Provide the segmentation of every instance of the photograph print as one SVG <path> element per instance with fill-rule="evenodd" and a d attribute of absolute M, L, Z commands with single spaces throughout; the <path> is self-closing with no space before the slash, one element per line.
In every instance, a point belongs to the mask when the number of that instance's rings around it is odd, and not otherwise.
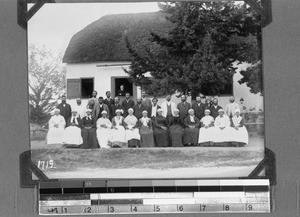
<path fill-rule="evenodd" d="M 176 2 L 100 3 L 47 3 L 28 21 L 28 83 L 30 122 L 30 143 L 32 161 L 49 179 L 86 179 L 90 178 L 103 179 L 189 179 L 212 178 L 234 178 L 247 177 L 264 158 L 265 139 L 264 130 L 264 107 L 261 16 L 243 1 L 180 1 Z"/>

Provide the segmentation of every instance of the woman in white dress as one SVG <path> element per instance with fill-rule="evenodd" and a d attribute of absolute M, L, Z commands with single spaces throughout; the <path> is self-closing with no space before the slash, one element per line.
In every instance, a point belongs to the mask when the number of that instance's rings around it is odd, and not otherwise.
<path fill-rule="evenodd" d="M 128 143 L 128 147 L 140 147 L 140 140 L 141 138 L 139 132 L 138 124 L 138 120 L 133 114 L 134 110 L 131 108 L 129 109 L 128 110 L 128 115 L 125 119 L 124 121 L 126 124 L 126 139 Z"/>
<path fill-rule="evenodd" d="M 67 126 L 64 132 L 64 142 L 67 146 L 68 147 L 75 147 L 79 148 L 83 141 L 81 134 L 80 122 L 80 118 L 78 117 L 77 112 L 76 110 L 72 110 L 72 116 L 69 118 L 68 119 L 66 125 Z"/>
<path fill-rule="evenodd" d="M 47 143 L 48 145 L 53 144 L 63 144 L 64 140 L 64 130 L 66 123 L 64 117 L 60 115 L 60 110 L 58 109 L 54 109 L 54 115 L 50 118 L 49 123 L 49 129 L 47 135 Z"/>
<path fill-rule="evenodd" d="M 233 141 L 232 140 L 232 132 L 233 128 L 231 126 L 230 118 L 226 115 L 223 109 L 220 109 L 218 110 L 219 116 L 217 116 L 214 123 L 215 129 L 214 143 L 219 143 L 222 145 L 225 143 Z"/>
<path fill-rule="evenodd" d="M 232 117 L 231 122 L 232 126 L 234 130 L 233 131 L 233 142 L 237 142 L 239 146 L 243 146 L 247 144 L 248 144 L 249 140 L 248 132 L 245 126 L 244 125 L 244 120 L 242 116 L 240 116 L 240 110 L 238 109 L 235 110 L 235 115 Z"/>
<path fill-rule="evenodd" d="M 126 139 L 126 134 L 125 129 L 126 123 L 124 122 L 124 118 L 122 115 L 121 117 L 122 111 L 121 109 L 118 109 L 115 111 L 116 115 L 112 120 L 112 137 L 111 141 L 112 143 L 112 147 L 119 148 L 126 147 L 127 142 Z"/>
<path fill-rule="evenodd" d="M 107 111 L 102 111 L 101 116 L 102 114 L 102 117 L 98 119 L 96 123 L 97 129 L 96 133 L 98 141 L 100 148 L 110 148 L 112 136 L 112 129 L 111 131 L 112 124 L 110 120 L 108 119 L 107 115 Z"/>
<path fill-rule="evenodd" d="M 198 142 L 200 145 L 207 146 L 212 146 L 213 144 L 214 136 L 215 132 L 214 123 L 214 119 L 210 114 L 210 110 L 208 109 L 206 109 L 204 113 L 205 113 L 205 116 L 201 118 L 200 123 L 201 123 L 201 127 L 199 131 L 199 137 Z"/>

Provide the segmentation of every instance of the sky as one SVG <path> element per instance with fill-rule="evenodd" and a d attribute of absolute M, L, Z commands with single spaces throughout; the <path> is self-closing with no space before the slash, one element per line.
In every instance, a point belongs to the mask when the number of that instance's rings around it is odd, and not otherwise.
<path fill-rule="evenodd" d="M 112 14 L 137 13 L 148 12 L 154 12 L 159 10 L 157 2 L 140 2 L 136 3 L 54 3 L 47 3 L 28 21 L 28 44 L 34 44 L 41 47 L 43 46 L 47 49 L 51 49 L 55 55 L 65 51 L 73 35 L 88 25 L 105 15 Z M 32 7 L 30 4 L 28 8 Z"/>

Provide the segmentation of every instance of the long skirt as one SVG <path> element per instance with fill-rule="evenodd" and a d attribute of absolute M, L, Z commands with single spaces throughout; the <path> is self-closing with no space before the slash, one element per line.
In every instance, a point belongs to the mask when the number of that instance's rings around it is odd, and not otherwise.
<path fill-rule="evenodd" d="M 47 143 L 48 145 L 53 144 L 63 144 L 64 140 L 64 128 L 62 127 L 57 127 L 59 128 L 54 127 L 50 127 L 52 128 L 49 128 L 47 135 Z"/>
<path fill-rule="evenodd" d="M 81 134 L 81 129 L 79 127 L 75 126 L 70 126 L 66 128 L 64 134 L 64 143 L 66 144 L 70 144 L 74 145 L 79 146 L 83 143 L 83 140 Z"/>
<path fill-rule="evenodd" d="M 82 143 L 81 148 L 86 149 L 92 149 L 99 148 L 98 142 L 96 136 L 96 129 L 82 129 L 81 131 L 81 135 L 83 139 L 83 145 Z"/>
<path fill-rule="evenodd" d="M 112 129 L 112 136 L 111 140 L 112 144 L 112 147 L 117 147 L 122 148 L 120 147 L 125 147 L 127 142 L 126 139 L 126 132 L 124 127 L 122 126 L 116 126 L 117 129 Z"/>
<path fill-rule="evenodd" d="M 245 126 L 241 127 L 239 127 L 238 130 L 237 130 L 233 128 L 232 133 L 232 141 L 236 142 L 240 142 L 243 143 L 248 144 L 249 140 L 248 132 Z"/>
<path fill-rule="evenodd" d="M 198 143 L 211 142 L 213 142 L 214 141 L 215 129 L 214 127 L 204 128 L 206 127 L 201 127 L 199 131 L 199 136 Z"/>
<path fill-rule="evenodd" d="M 213 141 L 214 143 L 231 142 L 233 140 L 233 136 L 234 132 L 232 131 L 235 130 L 231 127 L 227 127 L 222 130 L 218 127 L 215 127 L 214 130 L 214 137 Z"/>
<path fill-rule="evenodd" d="M 166 130 L 155 128 L 154 131 L 154 135 L 155 143 L 156 147 L 168 147 L 169 145 L 169 132 L 170 131 Z"/>
<path fill-rule="evenodd" d="M 183 143 L 186 144 L 190 143 L 194 144 L 197 144 L 198 142 L 199 132 L 199 128 L 185 128 L 184 131 L 184 136 Z"/>
<path fill-rule="evenodd" d="M 100 148 L 110 148 L 109 143 L 110 145 L 110 141 L 112 137 L 112 133 L 110 128 L 105 128 L 99 127 L 96 132 L 98 141 Z"/>
<path fill-rule="evenodd" d="M 141 141 L 141 147 L 154 147 L 154 141 L 153 130 L 148 128 L 149 127 L 143 126 L 142 125 L 140 129 Z"/>
<path fill-rule="evenodd" d="M 126 140 L 128 141 L 132 139 L 135 139 L 140 140 L 141 136 L 140 137 L 139 131 L 136 127 L 135 129 L 131 130 L 130 129 L 126 130 Z"/>
<path fill-rule="evenodd" d="M 170 142 L 172 147 L 183 147 L 183 143 L 182 143 L 184 132 L 183 128 L 179 125 L 172 125 L 172 127 L 171 125 L 169 129 L 170 135 Z"/>

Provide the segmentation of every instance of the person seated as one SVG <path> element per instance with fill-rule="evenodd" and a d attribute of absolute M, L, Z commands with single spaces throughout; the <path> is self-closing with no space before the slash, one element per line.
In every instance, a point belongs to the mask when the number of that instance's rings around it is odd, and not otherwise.
<path fill-rule="evenodd" d="M 240 114 L 240 109 L 236 109 L 235 111 L 235 115 L 232 117 L 231 121 L 231 125 L 233 128 L 233 137 L 232 141 L 238 146 L 243 146 L 247 145 L 249 141 L 249 137 L 248 132 L 245 126 L 244 125 L 244 120 L 242 116 Z"/>
<path fill-rule="evenodd" d="M 216 118 L 214 124 L 215 128 L 215 132 L 214 141 L 215 145 L 222 146 L 228 146 L 228 142 L 231 142 L 232 134 L 232 128 L 229 126 L 231 125 L 229 117 L 226 115 L 225 114 L 224 109 L 219 109 L 218 111 L 219 115 Z"/>
<path fill-rule="evenodd" d="M 200 120 L 194 115 L 194 111 L 193 109 L 189 109 L 188 111 L 188 115 L 184 120 L 184 124 L 185 128 L 184 131 L 183 144 L 190 146 L 191 145 L 197 145 L 198 141 L 199 133 Z"/>
<path fill-rule="evenodd" d="M 152 128 L 153 126 L 152 120 L 148 117 L 148 113 L 145 109 L 142 113 L 143 117 L 139 120 L 139 128 L 140 128 L 139 132 L 141 136 L 141 147 L 154 147 L 154 137 Z"/>
<path fill-rule="evenodd" d="M 171 119 L 171 121 L 169 124 L 170 142 L 170 143 L 172 147 L 183 147 L 183 137 L 184 131 L 183 126 L 184 124 L 181 119 L 179 114 L 179 110 L 177 109 L 175 109 L 173 113 L 174 113 L 174 115 Z"/>
<path fill-rule="evenodd" d="M 63 144 L 64 133 L 64 129 L 66 124 L 64 117 L 60 115 L 60 110 L 58 109 L 54 109 L 53 112 L 53 116 L 50 118 L 49 123 L 49 129 L 48 131 L 46 140 L 48 145 L 55 144 Z"/>
<path fill-rule="evenodd" d="M 84 149 L 92 149 L 99 148 L 99 147 L 96 135 L 96 121 L 91 115 L 92 110 L 91 109 L 87 109 L 86 111 L 86 115 L 81 121 L 81 135 L 83 139 L 83 143 L 80 147 Z"/>
<path fill-rule="evenodd" d="M 112 135 L 112 129 L 111 131 L 112 124 L 110 120 L 108 118 L 108 112 L 104 110 L 104 111 L 101 112 L 102 117 L 97 120 L 96 124 L 97 128 L 96 133 L 98 141 L 100 148 L 110 148 Z"/>
<path fill-rule="evenodd" d="M 112 120 L 112 138 L 111 140 L 113 149 L 114 148 L 119 148 L 126 147 L 127 142 L 126 139 L 126 134 L 125 129 L 126 123 L 124 122 L 124 118 L 122 115 L 122 110 L 118 109 L 115 111 L 116 115 Z"/>
<path fill-rule="evenodd" d="M 128 147 L 140 147 L 140 136 L 138 126 L 138 120 L 133 114 L 134 110 L 131 108 L 129 109 L 128 110 L 128 115 L 124 120 L 125 124 L 126 122 L 126 128 L 125 126 L 126 132 L 126 140 L 128 143 Z"/>
<path fill-rule="evenodd" d="M 169 135 L 167 119 L 162 115 L 163 111 L 162 109 L 158 109 L 157 111 L 157 115 L 154 119 L 153 123 L 154 129 L 154 136 L 156 147 L 168 147 L 169 145 Z"/>
<path fill-rule="evenodd" d="M 213 139 L 215 131 L 214 130 L 214 118 L 209 114 L 211 113 L 209 109 L 205 109 L 204 113 L 205 115 L 206 116 L 202 117 L 200 121 L 201 127 L 199 131 L 199 136 L 198 143 L 203 146 L 212 146 L 213 144 Z"/>
<path fill-rule="evenodd" d="M 64 134 L 64 143 L 65 143 L 67 147 L 74 148 L 79 148 L 83 141 L 81 134 L 81 130 L 80 126 L 81 122 L 80 118 L 79 118 L 76 110 L 72 110 L 72 115 L 67 121 L 66 128 Z"/>

